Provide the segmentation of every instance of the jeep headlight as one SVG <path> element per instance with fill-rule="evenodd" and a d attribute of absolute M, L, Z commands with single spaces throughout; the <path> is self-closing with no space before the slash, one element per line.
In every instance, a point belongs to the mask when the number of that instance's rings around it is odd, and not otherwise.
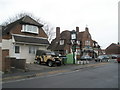
<path fill-rule="evenodd" d="M 55 61 L 55 59 L 52 60 Z"/>

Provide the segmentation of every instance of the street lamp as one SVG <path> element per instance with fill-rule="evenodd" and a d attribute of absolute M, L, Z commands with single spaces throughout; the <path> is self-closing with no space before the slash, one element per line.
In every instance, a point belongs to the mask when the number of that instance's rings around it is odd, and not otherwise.
<path fill-rule="evenodd" d="M 75 57 L 76 47 L 77 35 L 76 31 L 74 30 L 72 30 L 71 33 L 71 38 L 72 46 L 73 58 L 73 64 L 75 64 Z"/>

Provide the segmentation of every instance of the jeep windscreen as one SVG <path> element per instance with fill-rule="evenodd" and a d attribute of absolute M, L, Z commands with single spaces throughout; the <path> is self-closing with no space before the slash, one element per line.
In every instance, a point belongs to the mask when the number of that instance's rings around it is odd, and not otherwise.
<path fill-rule="evenodd" d="M 47 52 L 46 55 L 50 55 L 54 57 L 57 55 L 53 52 Z"/>

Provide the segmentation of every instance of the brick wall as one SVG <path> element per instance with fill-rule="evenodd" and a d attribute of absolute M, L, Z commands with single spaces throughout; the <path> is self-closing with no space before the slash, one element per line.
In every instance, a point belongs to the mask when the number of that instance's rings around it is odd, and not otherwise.
<path fill-rule="evenodd" d="M 9 59 L 7 63 L 6 56 L 9 56 L 9 50 L 5 49 L 7 50 L 2 50 L 2 71 L 5 72 L 5 71 L 10 69 L 10 64 Z"/>
<path fill-rule="evenodd" d="M 83 33 L 82 42 L 82 47 L 83 49 L 85 45 L 85 41 L 88 40 L 90 41 L 90 46 L 93 47 L 93 41 L 90 34 L 88 30 Z"/>
<path fill-rule="evenodd" d="M 21 59 L 11 58 L 11 67 L 15 67 L 17 69 L 25 69 L 26 67 L 26 59 Z"/>
<path fill-rule="evenodd" d="M 14 64 L 16 69 L 26 69 L 26 59 L 16 59 L 15 63 Z"/>
<path fill-rule="evenodd" d="M 2 71 L 5 72 L 11 72 L 11 67 L 15 67 L 17 69 L 25 69 L 26 67 L 26 60 L 24 59 L 17 59 L 14 57 L 9 57 L 9 50 L 2 50 Z"/>

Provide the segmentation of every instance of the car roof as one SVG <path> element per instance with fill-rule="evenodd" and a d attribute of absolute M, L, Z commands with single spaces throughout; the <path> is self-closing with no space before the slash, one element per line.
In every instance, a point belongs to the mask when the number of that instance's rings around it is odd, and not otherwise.
<path fill-rule="evenodd" d="M 36 55 L 41 55 L 46 53 L 50 53 L 52 51 L 42 50 L 37 50 Z"/>

